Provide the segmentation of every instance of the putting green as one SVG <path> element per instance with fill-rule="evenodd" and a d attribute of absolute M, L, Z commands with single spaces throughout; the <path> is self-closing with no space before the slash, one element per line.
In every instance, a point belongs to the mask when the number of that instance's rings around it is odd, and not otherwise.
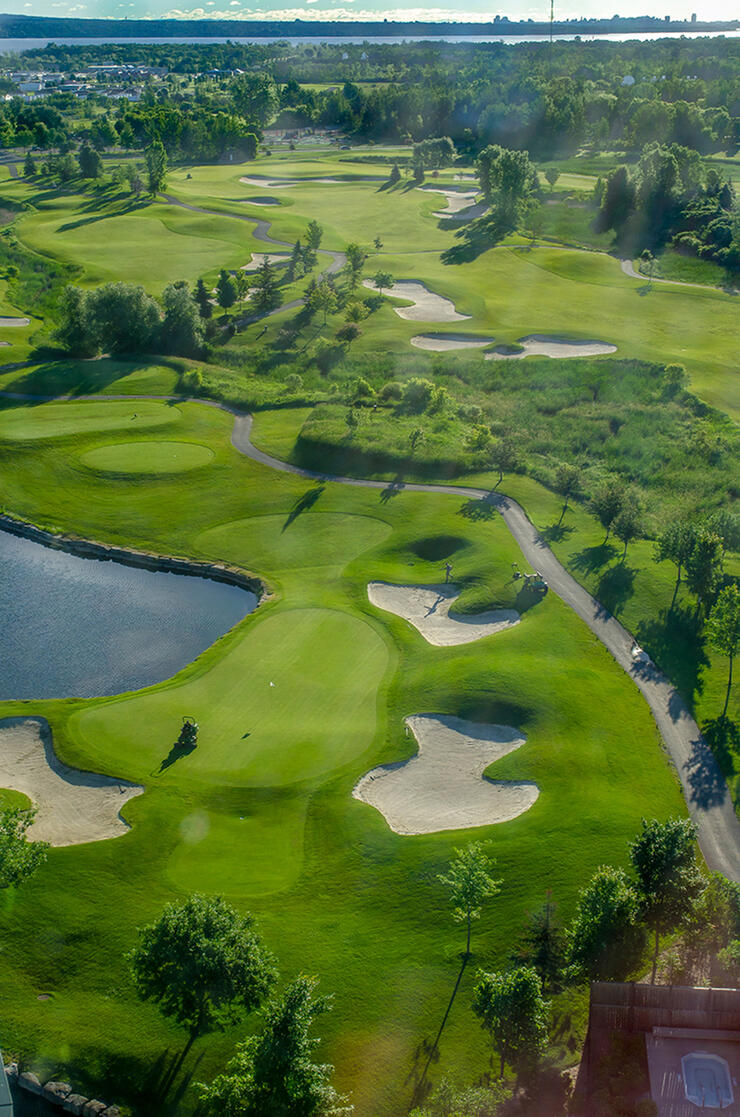
<path fill-rule="evenodd" d="M 55 404 L 46 404 L 41 407 L 27 407 L 15 408 L 0 412 L 0 439 L 11 441 L 35 440 L 125 429 L 134 430 L 173 423 L 182 418 L 182 412 L 175 406 L 157 401 L 93 401 Z"/>
<path fill-rule="evenodd" d="M 205 531 L 196 540 L 197 546 L 212 558 L 225 560 L 251 568 L 292 569 L 320 566 L 343 566 L 358 555 L 386 539 L 393 529 L 384 521 L 367 516 L 325 512 L 300 512 L 301 505 L 314 499 L 312 494 L 321 491 L 314 488 L 302 496 L 287 515 L 263 515 L 227 523 Z"/>
<path fill-rule="evenodd" d="M 386 646 L 370 625 L 334 609 L 308 608 L 269 613 L 261 622 L 251 624 L 244 635 L 210 671 L 176 686 L 83 710 L 70 719 L 70 730 L 83 743 L 93 765 L 109 766 L 118 755 L 127 757 L 127 770 L 138 772 L 143 783 L 181 783 L 189 777 L 221 786 L 280 787 L 321 777 L 361 755 L 370 745 L 375 732 L 377 692 L 389 658 Z M 184 710 L 201 725 L 197 750 L 163 769 L 161 765 L 175 739 Z"/>
<path fill-rule="evenodd" d="M 79 459 L 89 468 L 102 472 L 122 474 L 170 474 L 183 472 L 204 466 L 210 463 L 215 456 L 213 450 L 201 444 L 187 442 L 142 440 L 138 442 L 115 443 L 99 446 L 82 454 Z"/>

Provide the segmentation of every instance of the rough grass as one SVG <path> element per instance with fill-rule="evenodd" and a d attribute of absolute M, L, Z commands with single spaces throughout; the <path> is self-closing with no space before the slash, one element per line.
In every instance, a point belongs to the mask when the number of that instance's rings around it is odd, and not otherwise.
<path fill-rule="evenodd" d="M 529 610 L 510 632 L 455 649 L 433 649 L 405 622 L 368 605 L 368 580 L 434 582 L 440 578 L 439 541 L 455 540 L 455 574 L 470 602 L 486 603 L 511 593 L 510 564 L 522 558 L 501 521 L 469 518 L 463 499 L 406 493 L 394 496 L 280 475 L 241 458 L 229 445 L 230 418 L 198 404 L 182 404 L 157 438 L 205 443 L 215 451 L 211 467 L 135 486 L 81 469 L 78 456 L 101 439 L 99 431 L 79 429 L 79 404 L 51 405 L 55 438 L 0 444 L 3 504 L 22 516 L 114 542 L 235 562 L 266 577 L 278 594 L 171 682 L 115 700 L 3 703 L 0 714 L 31 712 L 49 717 L 65 761 L 144 780 L 148 790 L 125 809 L 133 830 L 121 839 L 51 852 L 48 863 L 18 895 L 6 895 L 0 937 L 6 961 L 0 979 L 7 1050 L 93 1090 L 114 1081 L 120 1100 L 138 1102 L 142 1112 L 164 1112 L 156 1083 L 185 1038 L 135 999 L 122 959 L 139 926 L 171 899 L 193 889 L 225 888 L 238 907 L 253 910 L 286 978 L 302 970 L 321 975 L 323 991 L 335 993 L 335 1010 L 324 1022 L 322 1055 L 336 1063 L 338 1083 L 367 1117 L 390 1117 L 409 1104 L 424 1047 L 437 1031 L 459 970 L 463 936 L 452 920 L 438 875 L 465 833 L 406 838 L 391 833 L 378 813 L 350 798 L 352 785 L 369 767 L 410 754 L 402 720 L 410 713 L 435 712 L 519 726 L 528 743 L 494 768 L 499 778 L 536 780 L 542 792 L 533 810 L 511 823 L 469 835 L 489 840 L 504 887 L 475 930 L 473 964 L 466 968 L 432 1073 L 475 1079 L 488 1067 L 488 1048 L 469 1008 L 475 969 L 504 961 L 528 911 L 551 889 L 568 917 L 578 888 L 600 862 L 622 862 L 642 814 L 664 817 L 684 811 L 677 786 L 639 692 L 579 621 L 552 595 Z M 201 1042 L 185 1072 L 205 1080 L 218 1069 L 243 1028 Z M 195 711 L 202 728 L 198 750 L 159 774 L 181 716 Z M 146 443 L 151 432 L 107 429 L 105 440 Z M 71 422 L 62 424 L 58 407 L 69 407 Z M 190 1112 L 193 1094 L 187 1092 L 180 1111 Z M 43 406 L 23 410 L 43 418 Z"/>

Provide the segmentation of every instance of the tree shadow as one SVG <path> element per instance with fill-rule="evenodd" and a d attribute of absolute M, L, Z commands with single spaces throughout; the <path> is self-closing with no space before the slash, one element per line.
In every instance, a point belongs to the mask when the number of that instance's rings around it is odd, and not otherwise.
<path fill-rule="evenodd" d="M 401 475 L 397 475 L 380 493 L 380 502 L 387 503 L 394 497 L 400 494 L 405 487 L 405 483 Z"/>
<path fill-rule="evenodd" d="M 496 503 L 489 497 L 482 498 L 472 498 L 464 502 L 458 510 L 458 514 L 466 518 L 474 521 L 483 520 L 489 520 L 494 517 L 496 510 Z"/>
<path fill-rule="evenodd" d="M 92 360 L 72 359 L 65 353 L 30 370 L 23 370 L 17 378 L 6 384 L 4 391 L 35 396 L 74 396 L 99 393 L 118 380 L 136 371 L 149 367 L 150 362 L 143 360 L 128 361 L 111 359 Z M 0 407 L 4 408 L 24 402 L 5 399 L 0 401 Z"/>
<path fill-rule="evenodd" d="M 740 754 L 740 727 L 728 717 L 719 717 L 706 721 L 701 727 L 702 733 L 705 740 L 725 777 L 730 777 L 734 776 L 736 759 Z"/>
<path fill-rule="evenodd" d="M 543 529 L 540 533 L 541 538 L 548 543 L 557 543 L 568 537 L 574 530 L 572 526 L 563 524 L 559 521 Z"/>
<path fill-rule="evenodd" d="M 638 626 L 635 634 L 639 643 L 672 681 L 678 692 L 690 698 L 703 689 L 702 670 L 709 665 L 701 624 L 694 611 L 675 606 L 670 610 L 662 610 L 657 618 L 644 619 Z M 680 698 L 676 697 L 675 710 L 668 706 L 672 717 L 680 716 L 683 710 Z"/>
<path fill-rule="evenodd" d="M 684 767 L 691 792 L 691 802 L 701 809 L 719 806 L 724 802 L 728 793 L 727 784 L 713 747 L 705 737 L 699 737 L 691 742 L 691 753 Z"/>
<path fill-rule="evenodd" d="M 313 488 L 308 490 L 297 498 L 282 527 L 282 533 L 304 512 L 312 508 L 324 492 L 325 488 L 324 483 L 319 483 Z"/>
<path fill-rule="evenodd" d="M 596 590 L 596 596 L 601 604 L 615 617 L 634 593 L 634 579 L 637 571 L 621 562 L 616 565 L 610 567 L 601 575 Z"/>
<path fill-rule="evenodd" d="M 611 562 L 618 552 L 612 544 L 605 542 L 596 546 L 586 548 L 574 554 L 571 559 L 571 565 L 576 570 L 588 574 L 594 573 Z"/>
<path fill-rule="evenodd" d="M 439 1044 L 455 1000 L 467 965 L 470 959 L 470 954 L 464 953 L 462 959 L 462 963 L 449 1001 L 434 1041 L 431 1043 L 425 1038 L 416 1049 L 413 1066 L 406 1079 L 406 1083 L 413 1082 L 412 1096 L 409 1109 L 412 1109 L 421 1104 L 429 1092 L 430 1088 L 427 1077 L 431 1063 L 439 1061 Z M 418 1067 L 423 1056 L 427 1057 L 419 1076 Z"/>
<path fill-rule="evenodd" d="M 498 223 L 489 215 L 485 215 L 465 224 L 455 235 L 458 243 L 443 252 L 440 257 L 443 263 L 449 265 L 457 265 L 470 262 L 499 243 L 508 231 L 504 226 Z"/>

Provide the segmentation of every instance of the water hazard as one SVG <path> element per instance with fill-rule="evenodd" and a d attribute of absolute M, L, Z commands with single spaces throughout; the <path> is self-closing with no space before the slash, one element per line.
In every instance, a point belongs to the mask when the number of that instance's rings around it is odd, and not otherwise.
<path fill-rule="evenodd" d="M 242 588 L 204 578 L 142 569 L 111 561 L 82 558 L 0 531 L 0 700 L 12 699 L 104 696 L 141 688 L 173 676 L 257 606 L 257 595 Z"/>

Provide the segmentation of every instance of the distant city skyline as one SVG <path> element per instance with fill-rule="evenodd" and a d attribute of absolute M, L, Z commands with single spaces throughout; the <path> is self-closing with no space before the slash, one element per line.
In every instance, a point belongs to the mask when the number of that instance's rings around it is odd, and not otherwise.
<path fill-rule="evenodd" d="M 291 7 L 280 6 L 279 0 L 201 0 L 191 8 L 185 0 L 182 7 L 172 6 L 172 0 L 0 0 L 0 9 L 6 13 L 40 16 L 69 16 L 81 18 L 115 18 L 200 20 L 205 19 L 235 19 L 248 23 L 258 20 L 366 21 L 370 20 L 491 22 L 497 14 L 513 20 L 548 20 L 549 4 L 514 3 L 497 10 L 484 0 L 465 0 L 442 7 L 421 7 L 412 3 L 392 8 L 387 7 L 387 0 L 300 0 Z M 651 14 L 660 18 L 667 15 L 676 20 L 688 20 L 697 9 L 696 3 L 677 9 L 669 7 L 646 12 L 645 0 L 623 0 L 617 10 L 605 11 L 603 0 L 587 0 L 576 8 L 570 3 L 556 7 L 556 19 L 593 18 L 611 18 L 614 14 L 629 17 Z M 716 0 L 697 13 L 700 20 L 731 20 L 740 17 L 736 0 Z"/>

